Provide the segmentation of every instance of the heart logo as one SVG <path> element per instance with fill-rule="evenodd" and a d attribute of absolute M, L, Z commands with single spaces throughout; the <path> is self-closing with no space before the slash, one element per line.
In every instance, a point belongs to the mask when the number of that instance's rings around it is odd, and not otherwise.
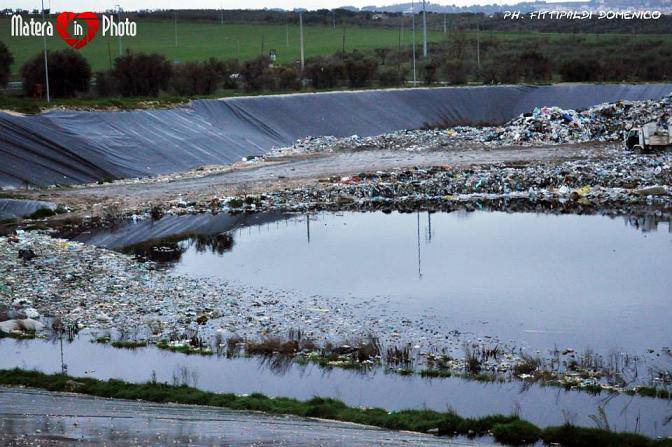
<path fill-rule="evenodd" d="M 66 43 L 73 48 L 80 49 L 89 43 L 94 38 L 98 31 L 100 25 L 98 15 L 92 12 L 75 13 L 69 12 L 62 12 L 57 18 L 56 29 Z M 73 36 L 69 30 L 69 23 L 77 20 L 74 31 L 77 35 Z M 87 25 L 86 35 L 79 35 L 78 30 L 84 31 L 83 25 L 80 21 Z"/>

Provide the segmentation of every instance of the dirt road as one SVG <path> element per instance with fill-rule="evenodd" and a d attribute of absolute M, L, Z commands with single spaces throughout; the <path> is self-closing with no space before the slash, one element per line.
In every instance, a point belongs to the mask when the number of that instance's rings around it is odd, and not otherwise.
<path fill-rule="evenodd" d="M 376 150 L 328 153 L 296 156 L 257 162 L 249 165 L 224 168 L 220 173 L 204 176 L 194 176 L 184 175 L 174 180 L 169 176 L 159 179 L 148 179 L 133 183 L 97 185 L 85 187 L 42 190 L 30 195 L 35 198 L 46 199 L 75 206 L 86 206 L 95 203 L 119 202 L 123 208 L 131 208 L 142 202 L 160 202 L 178 199 L 187 200 L 197 200 L 210 197 L 262 192 L 314 184 L 321 178 L 337 175 L 347 175 L 366 171 L 389 170 L 398 168 L 449 165 L 459 167 L 496 164 L 521 165 L 538 162 L 601 158 L 609 148 L 603 144 L 586 144 L 582 145 L 563 145 L 532 147 L 512 147 L 490 148 L 474 145 L 446 150 L 411 152 L 400 150 Z"/>

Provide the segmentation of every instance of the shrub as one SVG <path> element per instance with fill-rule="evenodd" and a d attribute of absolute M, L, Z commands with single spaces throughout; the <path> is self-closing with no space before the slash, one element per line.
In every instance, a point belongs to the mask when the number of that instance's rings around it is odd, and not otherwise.
<path fill-rule="evenodd" d="M 376 60 L 367 56 L 356 50 L 345 57 L 345 70 L 348 81 L 348 85 L 355 88 L 369 85 L 377 72 L 378 64 Z"/>
<path fill-rule="evenodd" d="M 515 420 L 511 422 L 503 424 L 495 424 L 492 428 L 493 435 L 496 441 L 502 444 L 515 446 L 528 445 L 534 444 L 539 440 L 542 432 L 538 427 L 528 422 L 520 420 Z"/>
<path fill-rule="evenodd" d="M 534 357 L 527 355 L 523 355 L 521 361 L 514 365 L 513 370 L 514 375 L 519 376 L 526 374 L 532 374 L 539 369 L 542 363 L 540 357 Z"/>
<path fill-rule="evenodd" d="M 535 51 L 525 51 L 520 57 L 520 64 L 522 71 L 523 78 L 527 81 L 531 82 L 534 81 L 546 81 L 550 79 L 552 72 L 550 60 L 539 52 Z"/>
<path fill-rule="evenodd" d="M 116 58 L 110 75 L 117 81 L 119 92 L 124 96 L 157 96 L 160 90 L 166 90 L 171 76 L 172 68 L 170 64 L 163 55 L 134 52 L 127 50 L 125 54 Z"/>
<path fill-rule="evenodd" d="M 286 66 L 277 66 L 270 69 L 272 78 L 274 79 L 275 89 L 282 90 L 299 90 L 301 86 L 298 71 L 294 67 Z"/>
<path fill-rule="evenodd" d="M 205 61 L 190 61 L 173 67 L 171 83 L 176 92 L 181 95 L 191 96 L 196 95 L 208 95 L 214 93 L 226 76 L 226 66 L 224 62 L 215 58 L 211 58 Z"/>
<path fill-rule="evenodd" d="M 53 216 L 57 213 L 55 211 L 49 208 L 40 208 L 28 216 L 26 217 L 29 219 L 41 219 Z"/>
<path fill-rule="evenodd" d="M 262 56 L 255 59 L 245 62 L 241 68 L 240 73 L 245 90 L 251 91 L 270 90 L 299 90 L 301 86 L 298 70 L 292 66 L 282 65 L 272 66 L 270 58 L 266 56 Z"/>
<path fill-rule="evenodd" d="M 92 73 L 88 61 L 78 52 L 70 49 L 48 52 L 49 83 L 50 93 L 52 97 L 71 97 L 79 93 L 88 92 Z M 21 69 L 21 77 L 26 94 L 31 95 L 44 90 L 45 76 L 43 53 L 39 53 L 24 64 Z"/>
<path fill-rule="evenodd" d="M 438 68 L 437 64 L 433 62 L 428 62 L 430 63 L 425 64 L 423 68 L 424 68 L 423 72 L 424 76 L 424 81 L 426 85 L 431 85 L 437 82 L 438 80 L 437 74 Z"/>
<path fill-rule="evenodd" d="M 223 61 L 223 88 L 228 89 L 234 89 L 238 88 L 238 84 L 237 79 L 240 69 L 240 63 L 237 61 L 239 60 L 232 59 Z"/>
<path fill-rule="evenodd" d="M 559 70 L 561 76 L 564 81 L 573 82 L 583 82 L 601 80 L 602 67 L 599 61 L 590 59 L 576 59 L 567 62 L 562 65 Z"/>
<path fill-rule="evenodd" d="M 397 86 L 402 85 L 405 81 L 405 73 L 397 68 L 389 67 L 381 70 L 378 77 L 379 81 L 382 86 Z"/>
<path fill-rule="evenodd" d="M 615 433 L 595 428 L 590 428 L 578 427 L 570 425 L 564 425 L 557 427 L 550 427 L 545 429 L 541 437 L 546 444 L 554 444 L 561 445 L 565 447 L 590 447 L 597 446 L 614 447 L 618 446 L 629 447 L 644 447 L 654 445 L 650 440 L 640 435 L 629 433 Z"/>
<path fill-rule="evenodd" d="M 486 434 L 493 429 L 495 425 L 507 424 L 519 421 L 519 417 L 512 415 L 492 415 L 479 418 L 471 418 L 465 419 L 459 428 L 462 433 L 468 434 L 470 431 L 476 435 L 481 436 Z"/>
<path fill-rule="evenodd" d="M 110 71 L 100 71 L 95 73 L 94 77 L 95 81 L 95 91 L 97 96 L 104 97 L 113 96 L 118 93 L 118 89 L 116 81 L 111 74 Z"/>
<path fill-rule="evenodd" d="M 454 85 L 459 84 L 465 84 L 468 78 L 469 70 L 468 66 L 461 60 L 455 59 L 451 59 L 446 61 L 442 68 L 443 75 L 447 82 Z"/>
<path fill-rule="evenodd" d="M 270 72 L 268 70 L 271 64 L 270 56 L 261 56 L 254 59 L 244 62 L 240 70 L 240 75 L 242 79 L 244 89 L 248 91 L 258 91 L 270 88 L 273 86 L 273 79 L 269 76 Z"/>
<path fill-rule="evenodd" d="M 5 44 L 0 40 L 0 88 L 4 88 L 6 86 L 9 79 L 10 72 L 10 68 L 14 61 L 13 56 Z"/>
<path fill-rule="evenodd" d="M 484 82 L 501 83 L 517 83 L 521 77 L 521 69 L 519 59 L 510 54 L 497 54 L 486 60 L 481 71 L 481 75 Z"/>
<path fill-rule="evenodd" d="M 308 59 L 304 71 L 306 77 L 310 79 L 314 88 L 332 88 L 338 86 L 346 77 L 345 65 L 340 58 L 332 57 L 330 58 L 319 57 Z"/>
<path fill-rule="evenodd" d="M 452 436 L 457 434 L 461 434 L 461 426 L 465 420 L 458 415 L 453 413 L 447 413 L 439 423 L 438 426 L 438 434 L 442 436 Z"/>

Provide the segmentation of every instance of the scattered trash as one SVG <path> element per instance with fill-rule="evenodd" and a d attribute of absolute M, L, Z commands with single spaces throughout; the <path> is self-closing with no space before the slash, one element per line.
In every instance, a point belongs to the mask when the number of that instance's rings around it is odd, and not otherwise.
<path fill-rule="evenodd" d="M 615 147 L 606 151 L 606 157 L 515 166 L 496 164 L 467 167 L 438 167 L 398 169 L 387 172 L 363 173 L 354 176 L 326 178 L 313 185 L 270 192 L 255 196 L 247 196 L 246 201 L 255 203 L 254 210 L 241 201 L 236 209 L 255 211 L 276 210 L 292 211 L 345 209 L 354 210 L 378 209 L 384 206 L 423 206 L 434 203 L 462 203 L 481 204 L 498 200 L 525 200 L 531 203 L 551 201 L 581 207 L 589 206 L 596 207 L 644 205 L 666 207 L 672 205 L 672 192 L 668 185 L 672 184 L 672 154 L 665 152 L 657 154 L 632 154 Z M 200 202 L 192 210 L 206 207 Z"/>
<path fill-rule="evenodd" d="M 0 332 L 5 332 L 3 333 L 9 334 L 13 332 L 36 332 L 44 329 L 44 325 L 38 321 L 28 318 L 26 319 L 13 319 L 0 322 Z"/>
<path fill-rule="evenodd" d="M 33 259 L 37 256 L 33 250 L 31 249 L 20 249 L 18 253 L 18 257 L 21 259 L 25 261 L 29 261 Z"/>

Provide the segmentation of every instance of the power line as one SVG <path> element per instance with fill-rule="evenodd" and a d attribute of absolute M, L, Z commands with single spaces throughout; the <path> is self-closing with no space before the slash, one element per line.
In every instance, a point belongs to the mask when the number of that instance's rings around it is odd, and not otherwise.
<path fill-rule="evenodd" d="M 415 87 L 417 82 L 416 71 L 416 44 L 415 23 L 415 19 L 414 2 L 412 2 L 411 10 L 412 16 L 412 58 L 413 80 L 413 87 Z"/>
<path fill-rule="evenodd" d="M 426 11 L 426 0 L 423 0 L 422 4 L 423 22 L 423 58 L 427 58 L 428 54 L 427 37 L 427 32 Z"/>
<path fill-rule="evenodd" d="M 299 13 L 300 36 L 300 65 L 301 73 L 303 73 L 304 69 L 305 60 L 304 59 L 304 40 L 303 27 L 302 12 Z"/>
<path fill-rule="evenodd" d="M 174 10 L 174 31 L 175 45 L 177 48 L 178 44 L 178 40 L 177 23 L 177 10 Z"/>
<path fill-rule="evenodd" d="M 50 103 L 50 89 L 49 80 L 48 63 L 47 48 L 46 33 L 43 33 L 44 60 L 45 71 L 46 93 L 47 102 Z M 42 21 L 45 22 L 45 17 L 44 0 L 42 0 L 41 4 L 42 8 Z"/>
<path fill-rule="evenodd" d="M 117 10 L 117 22 L 121 24 L 121 14 L 122 10 L 121 6 L 117 4 L 115 7 Z M 121 34 L 119 34 L 118 37 L 118 53 L 120 57 L 122 54 L 122 41 Z"/>

